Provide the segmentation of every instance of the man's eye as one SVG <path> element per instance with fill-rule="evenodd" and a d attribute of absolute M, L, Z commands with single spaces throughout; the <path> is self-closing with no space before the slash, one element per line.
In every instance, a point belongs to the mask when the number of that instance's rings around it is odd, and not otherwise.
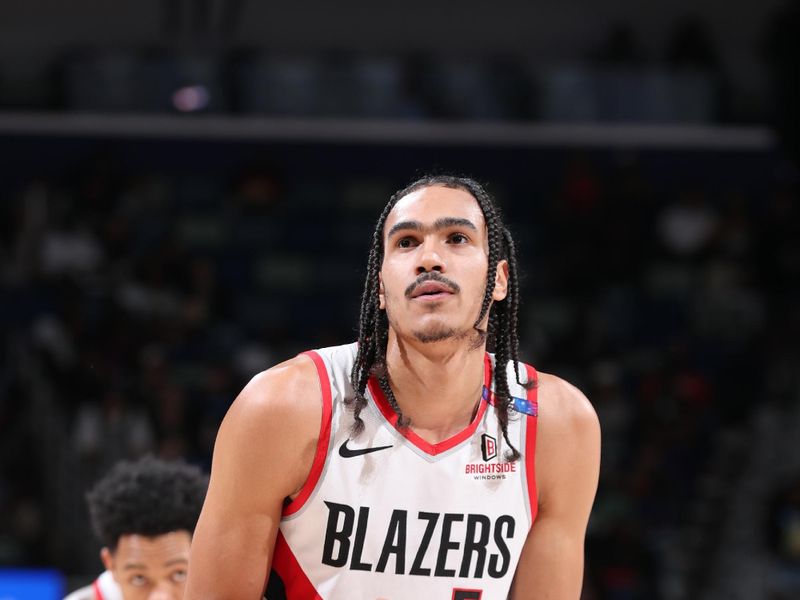
<path fill-rule="evenodd" d="M 449 238 L 452 243 L 459 244 L 463 244 L 468 242 L 468 238 L 463 234 L 459 233 L 454 233 Z"/>
<path fill-rule="evenodd" d="M 407 237 L 400 239 L 396 245 L 400 248 L 410 248 L 413 246 L 414 242 L 413 238 Z"/>
<path fill-rule="evenodd" d="M 132 585 L 136 587 L 141 587 L 147 585 L 147 578 L 142 575 L 133 575 L 129 580 Z"/>
<path fill-rule="evenodd" d="M 172 581 L 177 583 L 185 581 L 187 577 L 187 570 L 179 570 L 172 573 L 170 577 Z"/>

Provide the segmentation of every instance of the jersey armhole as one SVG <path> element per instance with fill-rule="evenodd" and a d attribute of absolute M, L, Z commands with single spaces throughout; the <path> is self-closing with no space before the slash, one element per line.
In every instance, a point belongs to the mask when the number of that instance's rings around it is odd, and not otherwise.
<path fill-rule="evenodd" d="M 531 526 L 534 523 L 538 512 L 538 492 L 536 483 L 535 460 L 536 439 L 538 416 L 538 375 L 534 367 L 525 364 L 528 382 L 532 381 L 536 384 L 527 390 L 527 399 L 532 406 L 536 408 L 536 416 L 532 415 L 526 415 L 525 440 L 525 469 L 528 497 L 530 504 Z"/>
<path fill-rule="evenodd" d="M 316 368 L 322 394 L 322 412 L 319 437 L 313 462 L 308 477 L 294 500 L 287 504 L 282 511 L 282 517 L 290 516 L 300 510 L 317 486 L 325 465 L 330 441 L 332 414 L 332 398 L 330 382 L 325 364 L 322 358 L 317 352 L 309 351 L 302 353 L 312 359 Z"/>

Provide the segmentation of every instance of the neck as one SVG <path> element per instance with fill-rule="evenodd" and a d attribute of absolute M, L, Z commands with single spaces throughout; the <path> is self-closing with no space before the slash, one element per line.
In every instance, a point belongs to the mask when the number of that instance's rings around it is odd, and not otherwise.
<path fill-rule="evenodd" d="M 481 396 L 484 379 L 485 342 L 477 346 L 470 339 L 450 340 L 427 344 L 401 339 L 390 329 L 386 355 L 387 367 L 392 390 L 403 414 L 410 419 L 414 431 L 423 438 L 433 443 L 446 439 L 462 430 L 471 422 Z"/>

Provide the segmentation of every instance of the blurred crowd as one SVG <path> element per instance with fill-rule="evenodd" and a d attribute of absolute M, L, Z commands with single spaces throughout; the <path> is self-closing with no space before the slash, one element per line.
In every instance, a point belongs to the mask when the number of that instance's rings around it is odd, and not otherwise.
<path fill-rule="evenodd" d="M 67 172 L 20 178 L 3 188 L 0 209 L 0 320 L 4 333 L 0 357 L 0 513 L 11 517 L 0 521 L 0 564 L 54 565 L 71 574 L 94 573 L 94 548 L 79 499 L 72 514 L 58 507 L 69 499 L 50 493 L 54 453 L 69 457 L 74 497 L 117 460 L 151 452 L 165 458 L 183 457 L 207 470 L 219 421 L 243 384 L 257 372 L 304 349 L 352 341 L 369 239 L 381 206 L 412 175 L 385 164 L 384 172 L 362 177 L 265 161 L 236 165 L 222 173 L 196 168 L 129 169 L 111 147 L 88 156 Z M 760 406 L 797 404 L 800 324 L 800 224 L 798 175 L 774 156 L 745 157 L 701 152 L 681 161 L 668 152 L 640 155 L 558 152 L 549 179 L 540 180 L 487 163 L 487 176 L 521 246 L 523 356 L 539 368 L 575 382 L 595 404 L 603 429 L 603 465 L 600 489 L 589 530 L 586 598 L 658 598 L 662 594 L 668 554 L 680 551 L 689 511 L 720 433 L 731 428 L 745 430 Z M 772 543 L 796 556 L 796 491 L 795 487 L 774 500 L 793 505 L 773 518 Z M 71 527 L 83 554 L 54 547 L 51 533 Z M 45 418 L 56 419 L 63 434 L 59 441 L 40 426 Z M 785 533 L 780 519 L 791 519 L 791 532 Z"/>

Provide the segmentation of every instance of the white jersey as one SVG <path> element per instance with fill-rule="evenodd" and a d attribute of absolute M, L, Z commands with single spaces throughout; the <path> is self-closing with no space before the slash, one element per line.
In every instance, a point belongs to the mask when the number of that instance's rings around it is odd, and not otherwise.
<path fill-rule="evenodd" d="M 122 594 L 119 586 L 113 578 L 113 574 L 109 571 L 104 571 L 92 584 L 71 593 L 63 600 L 122 600 Z"/>
<path fill-rule="evenodd" d="M 508 449 L 495 414 L 492 389 L 494 357 L 486 354 L 484 393 L 474 420 L 461 432 L 436 444 L 428 443 L 409 429 L 396 428 L 397 417 L 374 379 L 368 384 L 367 405 L 361 413 L 366 428 L 360 435 L 352 437 L 353 414 L 342 402 L 353 394 L 350 377 L 357 346 L 353 344 L 307 352 L 316 365 L 322 391 L 323 409 L 320 438 L 309 477 L 297 497 L 285 506 L 273 559 L 273 571 L 267 591 L 267 600 L 333 600 L 372 599 L 397 600 L 499 600 L 507 598 L 524 542 L 537 513 L 534 461 L 537 414 L 536 388 L 527 389 L 517 383 L 513 363 L 507 364 L 509 387 L 515 403 L 508 426 L 509 439 L 523 456 L 514 463 L 502 458 Z M 536 372 L 532 367 L 520 365 L 522 382 L 536 380 Z"/>

